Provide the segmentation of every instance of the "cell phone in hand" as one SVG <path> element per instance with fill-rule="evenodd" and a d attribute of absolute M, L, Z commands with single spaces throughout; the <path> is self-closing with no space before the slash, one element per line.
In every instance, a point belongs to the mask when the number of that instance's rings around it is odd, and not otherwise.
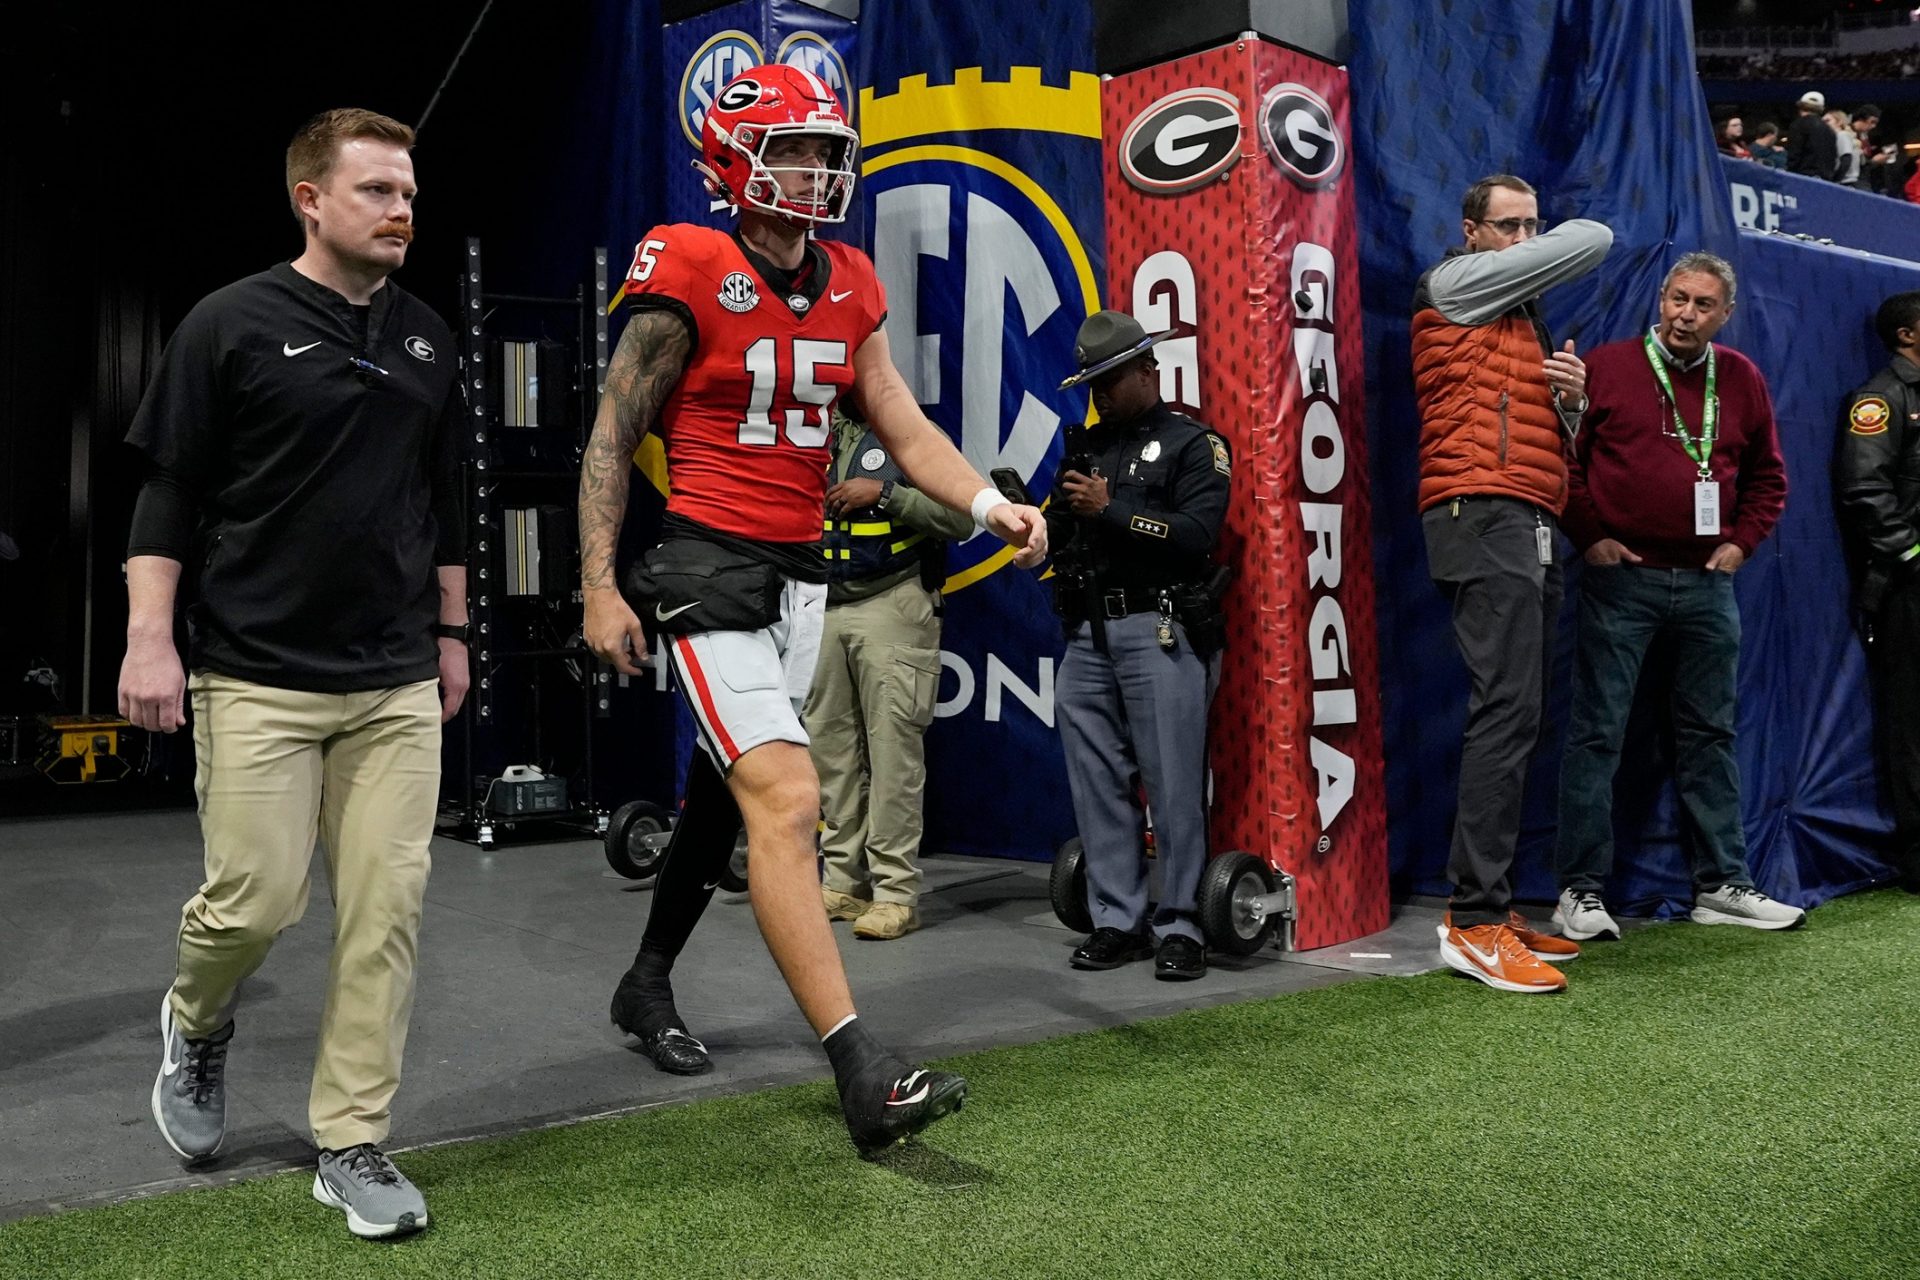
<path fill-rule="evenodd" d="M 1019 473 L 1013 469 L 1004 467 L 991 470 L 990 477 L 996 488 L 1008 501 L 1023 505 L 1032 505 L 1032 500 Z"/>

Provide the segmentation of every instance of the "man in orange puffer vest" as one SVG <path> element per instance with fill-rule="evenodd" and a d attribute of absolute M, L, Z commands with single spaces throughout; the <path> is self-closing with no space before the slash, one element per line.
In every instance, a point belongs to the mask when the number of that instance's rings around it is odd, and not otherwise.
<path fill-rule="evenodd" d="M 1499 990 L 1526 993 L 1564 991 L 1566 978 L 1547 961 L 1574 959 L 1578 946 L 1531 930 L 1510 907 L 1510 872 L 1519 830 L 1525 779 L 1541 729 L 1553 638 L 1562 597 L 1556 522 L 1566 501 L 1567 473 L 1563 450 L 1585 408 L 1585 370 L 1569 341 L 1557 352 L 1533 304 L 1546 289 L 1581 276 L 1601 263 L 1612 242 L 1612 231 L 1597 222 L 1576 219 L 1542 233 L 1534 188 L 1504 173 L 1476 182 L 1463 199 L 1464 243 L 1422 277 L 1415 294 L 1411 344 L 1421 421 L 1419 498 L 1431 575 L 1452 606 L 1455 638 L 1472 680 L 1448 873 L 1453 886 L 1448 919 L 1439 929 L 1443 962 Z"/>

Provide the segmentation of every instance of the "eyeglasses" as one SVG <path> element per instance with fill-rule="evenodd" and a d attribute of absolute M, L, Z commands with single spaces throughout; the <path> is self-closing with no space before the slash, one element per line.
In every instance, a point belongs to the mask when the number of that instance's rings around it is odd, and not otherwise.
<path fill-rule="evenodd" d="M 1545 226 L 1544 220 L 1536 218 L 1503 218 L 1490 220 L 1486 219 L 1475 220 L 1482 225 L 1490 226 L 1502 234 L 1511 236 L 1523 230 L 1530 235 L 1539 233 Z"/>

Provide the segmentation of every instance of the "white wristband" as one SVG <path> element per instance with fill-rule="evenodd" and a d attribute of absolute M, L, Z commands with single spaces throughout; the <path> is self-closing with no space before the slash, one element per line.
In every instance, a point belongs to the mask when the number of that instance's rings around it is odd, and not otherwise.
<path fill-rule="evenodd" d="M 988 487 L 982 489 L 975 497 L 971 505 L 971 513 L 974 524 L 983 531 L 987 528 L 986 521 L 988 511 L 1000 505 L 1008 505 L 1008 499 L 995 488 Z"/>

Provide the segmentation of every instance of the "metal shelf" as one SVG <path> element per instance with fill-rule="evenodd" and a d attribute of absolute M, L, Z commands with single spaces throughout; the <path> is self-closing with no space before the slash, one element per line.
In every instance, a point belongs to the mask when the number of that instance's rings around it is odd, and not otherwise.
<path fill-rule="evenodd" d="M 584 285 L 570 298 L 486 291 L 480 240 L 470 237 L 460 284 L 459 350 L 466 425 L 462 433 L 462 499 L 468 531 L 468 604 L 474 639 L 469 647 L 475 676 L 463 722 L 460 797 L 442 806 L 483 846 L 503 824 L 585 818 L 604 831 L 605 816 L 593 799 L 592 722 L 610 716 L 611 669 L 582 647 L 506 648 L 512 641 L 500 631 L 499 609 L 512 608 L 497 592 L 496 561 L 503 558 L 494 545 L 495 490 L 503 483 L 551 483 L 578 476 L 578 466 L 494 465 L 499 439 L 488 405 L 489 379 L 496 375 L 487 363 L 489 320 L 496 306 L 574 309 L 579 319 L 574 368 L 578 403 L 572 445 L 576 457 L 582 455 L 605 377 L 608 349 L 606 248 L 594 249 L 590 290 Z M 570 780 L 578 805 L 566 814 L 502 816 L 488 812 L 474 787 L 477 734 L 503 732 L 497 721 L 495 675 L 509 664 L 519 667 L 561 658 L 582 662 L 591 673 L 581 688 L 581 778 Z M 543 759 L 540 689 L 534 676 L 528 759 Z M 578 604 L 563 602 L 560 609 L 573 611 L 576 626 Z M 549 428 L 539 437 L 551 447 L 554 435 Z"/>

